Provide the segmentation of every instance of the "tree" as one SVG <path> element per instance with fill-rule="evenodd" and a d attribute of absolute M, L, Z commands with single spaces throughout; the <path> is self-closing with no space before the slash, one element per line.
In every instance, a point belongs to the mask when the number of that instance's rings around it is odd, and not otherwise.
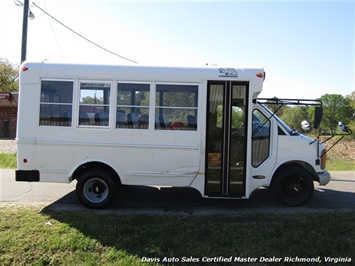
<path fill-rule="evenodd" d="M 347 100 L 348 98 L 350 102 L 350 106 L 355 109 L 355 92 L 354 90 L 351 94 L 346 96 Z"/>
<path fill-rule="evenodd" d="M 287 107 L 283 109 L 283 113 L 280 117 L 284 122 L 294 130 L 301 132 L 303 131 L 301 126 L 301 122 L 304 120 L 308 120 L 308 118 L 307 107 L 301 106 L 292 107 L 288 106 L 284 106 Z"/>
<path fill-rule="evenodd" d="M 5 92 L 11 92 L 18 91 L 19 83 L 18 79 L 19 77 L 19 66 L 17 65 L 12 64 L 6 59 L 0 57 L 0 91 Z"/>
<path fill-rule="evenodd" d="M 267 101 L 265 104 L 272 112 L 277 114 L 277 116 L 281 117 L 283 113 L 283 110 L 288 107 L 287 106 L 279 104 L 275 104 L 279 99 L 278 97 L 274 96 L 272 99 L 272 100 Z"/>
<path fill-rule="evenodd" d="M 335 133 L 338 125 L 338 122 L 341 121 L 346 124 L 350 122 L 352 115 L 354 111 L 350 104 L 351 104 L 350 98 L 345 98 L 339 94 L 324 94 L 320 99 L 323 103 L 323 117 L 322 121 L 321 126 L 326 129 L 330 129 L 332 133 Z"/>

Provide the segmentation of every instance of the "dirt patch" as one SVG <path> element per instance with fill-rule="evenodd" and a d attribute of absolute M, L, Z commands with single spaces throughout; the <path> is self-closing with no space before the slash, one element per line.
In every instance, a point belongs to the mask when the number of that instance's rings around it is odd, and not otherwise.
<path fill-rule="evenodd" d="M 328 154 L 330 157 L 347 159 L 348 160 L 353 160 L 355 164 L 355 139 L 350 139 L 350 137 L 345 138 L 342 140 L 332 148 L 331 149 Z M 333 145 L 336 140 L 331 140 L 325 143 L 326 147 L 329 148 Z"/>

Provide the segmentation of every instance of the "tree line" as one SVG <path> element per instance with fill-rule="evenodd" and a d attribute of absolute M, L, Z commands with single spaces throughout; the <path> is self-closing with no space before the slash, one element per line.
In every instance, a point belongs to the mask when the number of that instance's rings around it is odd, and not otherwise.
<path fill-rule="evenodd" d="M 337 132 L 338 124 L 340 120 L 349 127 L 355 133 L 355 90 L 351 94 L 345 97 L 339 94 L 325 94 L 319 98 L 323 104 L 323 118 L 319 129 L 325 133 L 333 134 Z M 277 113 L 280 118 L 293 129 L 303 133 L 301 122 L 304 120 L 310 121 L 311 125 L 314 118 L 314 107 L 310 107 L 298 106 L 294 107 L 288 106 L 282 106 Z M 13 64 L 6 59 L 0 57 L 0 92 L 17 92 L 19 85 L 19 65 Z M 270 110 L 275 107 L 270 106 Z"/>
<path fill-rule="evenodd" d="M 317 131 L 324 134 L 336 134 L 338 131 L 338 125 L 340 121 L 348 126 L 353 131 L 355 131 L 355 91 L 345 97 L 339 94 L 325 94 L 319 98 L 323 104 L 323 114 L 322 121 Z M 294 130 L 305 133 L 301 126 L 301 121 L 307 120 L 312 125 L 314 120 L 315 108 L 314 106 L 289 106 L 285 105 L 278 110 L 276 114 L 288 125 Z M 276 106 L 269 106 L 270 109 L 274 111 L 279 108 Z"/>

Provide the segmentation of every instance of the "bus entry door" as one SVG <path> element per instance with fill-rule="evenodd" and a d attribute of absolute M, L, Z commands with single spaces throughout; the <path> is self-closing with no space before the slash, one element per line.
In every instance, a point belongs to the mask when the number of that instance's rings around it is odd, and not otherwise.
<path fill-rule="evenodd" d="M 209 81 L 208 86 L 206 144 L 206 164 L 205 195 L 213 197 L 241 197 L 245 195 L 245 178 L 246 156 L 246 137 L 247 121 L 246 117 L 248 98 L 248 82 L 233 82 L 227 81 L 223 82 L 217 81 Z"/>

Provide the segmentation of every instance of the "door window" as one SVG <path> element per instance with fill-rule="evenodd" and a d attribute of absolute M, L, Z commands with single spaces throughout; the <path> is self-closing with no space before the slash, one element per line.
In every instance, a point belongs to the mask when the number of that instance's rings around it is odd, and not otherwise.
<path fill-rule="evenodd" d="M 252 137 L 252 163 L 253 167 L 257 167 L 263 163 L 269 156 L 270 150 L 270 120 L 261 112 L 259 110 L 255 109 L 252 114 L 252 120 L 253 124 L 252 129 L 253 130 Z"/>
<path fill-rule="evenodd" d="M 207 151 L 206 164 L 206 195 L 215 196 L 241 196 L 245 194 L 245 169 L 246 147 L 246 136 L 245 132 L 248 89 L 248 84 L 244 82 L 209 82 L 208 89 L 208 103 L 207 110 L 208 114 L 207 127 L 207 138 L 206 147 Z"/>

